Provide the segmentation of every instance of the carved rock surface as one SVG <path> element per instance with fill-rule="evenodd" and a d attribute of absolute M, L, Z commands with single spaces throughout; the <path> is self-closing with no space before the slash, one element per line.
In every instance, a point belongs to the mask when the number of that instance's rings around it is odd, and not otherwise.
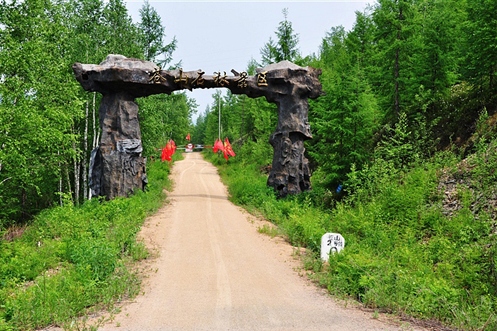
<path fill-rule="evenodd" d="M 76 78 L 86 91 L 96 91 L 104 94 L 100 109 L 100 124 L 103 132 L 98 150 L 94 152 L 91 187 L 95 194 L 105 196 L 109 199 L 119 196 L 125 196 L 136 189 L 142 189 L 146 183 L 145 161 L 141 155 L 141 137 L 138 119 L 138 108 L 134 98 L 163 93 L 169 94 L 175 90 L 188 89 L 225 87 L 235 94 L 244 94 L 253 98 L 264 96 L 268 101 L 276 104 L 278 108 L 278 124 L 275 133 L 271 135 L 270 142 L 274 149 L 272 166 L 267 183 L 282 195 L 295 194 L 310 189 L 310 173 L 307 160 L 304 155 L 304 141 L 312 138 L 308 118 L 308 99 L 318 98 L 322 93 L 322 88 L 318 78 L 322 71 L 309 67 L 303 68 L 288 61 L 284 61 L 257 69 L 256 75 L 252 76 L 232 70 L 234 76 L 228 76 L 225 72 L 207 76 L 202 70 L 184 72 L 180 69 L 171 71 L 163 71 L 152 62 L 127 58 L 121 55 L 109 55 L 100 65 L 74 63 L 73 68 Z"/>
<path fill-rule="evenodd" d="M 145 161 L 141 154 L 142 150 L 141 137 L 140 129 L 138 119 L 138 106 L 135 101 L 134 97 L 125 92 L 112 93 L 104 94 L 99 111 L 102 134 L 99 147 L 99 151 L 101 158 L 101 190 L 96 194 L 105 196 L 109 199 L 119 196 L 127 196 L 136 189 L 143 189 L 146 183 Z"/>

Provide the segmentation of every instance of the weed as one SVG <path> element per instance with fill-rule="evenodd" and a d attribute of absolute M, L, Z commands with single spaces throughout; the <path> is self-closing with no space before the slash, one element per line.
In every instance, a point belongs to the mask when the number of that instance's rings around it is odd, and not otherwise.
<path fill-rule="evenodd" d="M 268 224 L 264 224 L 262 227 L 258 227 L 257 231 L 260 233 L 265 234 L 271 237 L 272 238 L 276 237 L 280 235 L 280 232 L 278 228 L 274 226 L 269 226 Z"/>
<path fill-rule="evenodd" d="M 315 273 L 321 272 L 323 268 L 323 262 L 317 255 L 317 253 L 312 254 L 312 253 L 308 254 L 303 255 L 302 260 L 303 268 L 308 271 Z"/>
<path fill-rule="evenodd" d="M 345 186 L 349 195 L 340 202 L 322 204 L 314 202 L 317 198 L 311 194 L 279 199 L 266 187 L 266 176 L 260 173 L 257 166 L 239 161 L 219 167 L 223 180 L 228 184 L 232 200 L 278 225 L 278 229 L 297 247 L 306 247 L 308 254 L 301 256 L 304 268 L 316 282 L 337 296 L 353 298 L 375 311 L 372 317 L 377 318 L 380 311 L 402 314 L 425 320 L 436 320 L 446 325 L 466 330 L 496 330 L 497 318 L 493 313 L 497 308 L 495 216 L 495 169 L 497 165 L 497 139 L 480 146 L 470 160 L 457 166 L 457 158 L 442 152 L 420 165 L 402 146 L 395 146 L 405 162 L 396 167 L 380 157 L 372 164 L 359 171 L 353 169 Z M 321 236 L 326 232 L 339 232 L 345 237 L 347 245 L 341 253 L 330 256 L 329 264 L 322 264 L 318 255 Z M 442 174 L 445 182 L 459 183 L 448 192 L 440 183 Z M 267 225 L 258 232 L 270 233 L 272 229 Z M 451 209 L 449 203 L 458 206 Z"/>
<path fill-rule="evenodd" d="M 0 330 L 34 330 L 50 325 L 71 326 L 71 330 L 96 330 L 96 327 L 76 318 L 88 312 L 89 307 L 110 308 L 115 302 L 137 295 L 141 281 L 127 267 L 130 261 L 146 258 L 148 254 L 144 245 L 136 242 L 136 235 L 146 216 L 157 210 L 165 199 L 164 188 L 169 185 L 168 179 L 169 165 L 158 162 L 148 163 L 149 184 L 146 192 L 140 192 L 127 199 L 115 199 L 111 201 L 93 199 L 78 207 L 67 205 L 46 210 L 39 214 L 20 236 L 11 236 L 10 241 L 0 241 L 0 326 Z"/>

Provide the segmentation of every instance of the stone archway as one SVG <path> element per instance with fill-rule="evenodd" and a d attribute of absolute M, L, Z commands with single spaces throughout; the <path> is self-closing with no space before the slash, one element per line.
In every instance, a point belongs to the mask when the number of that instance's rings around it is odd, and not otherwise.
<path fill-rule="evenodd" d="M 274 151 L 272 165 L 267 184 L 278 191 L 280 196 L 299 193 L 310 189 L 310 173 L 307 160 L 304 154 L 304 141 L 312 138 L 308 121 L 308 99 L 318 98 L 322 93 L 322 88 L 318 78 L 322 71 L 309 67 L 301 67 L 287 61 L 281 62 L 257 69 L 257 74 L 249 77 L 246 72 L 239 73 L 232 69 L 233 77 L 223 72 L 207 75 L 201 70 L 185 72 L 181 69 L 170 71 L 162 70 L 152 62 L 129 58 L 119 55 L 109 55 L 100 65 L 75 63 L 73 67 L 76 78 L 86 91 L 100 92 L 103 96 L 99 111 L 102 134 L 99 146 L 94 152 L 90 166 L 90 185 L 93 196 L 106 196 L 107 200 L 119 196 L 126 196 L 136 189 L 143 189 L 147 182 L 145 166 L 145 160 L 142 156 L 141 134 L 138 119 L 138 107 L 135 98 L 164 93 L 169 94 L 177 90 L 188 89 L 225 87 L 235 94 L 244 94 L 253 98 L 264 96 L 268 101 L 276 104 L 278 108 L 278 122 L 276 130 L 269 139 Z"/>

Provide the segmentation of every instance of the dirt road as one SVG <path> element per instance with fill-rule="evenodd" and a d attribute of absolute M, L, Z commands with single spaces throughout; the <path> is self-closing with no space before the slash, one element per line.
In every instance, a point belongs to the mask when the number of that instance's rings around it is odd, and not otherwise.
<path fill-rule="evenodd" d="M 312 285 L 295 269 L 296 261 L 292 254 L 292 247 L 281 240 L 275 240 L 257 231 L 258 225 L 254 218 L 229 202 L 226 191 L 214 167 L 203 160 L 199 153 L 188 153 L 184 160 L 176 163 L 173 169 L 174 189 L 169 195 L 171 203 L 163 207 L 155 216 L 148 219 L 141 234 L 147 244 L 157 253 L 157 257 L 151 262 L 149 275 L 145 279 L 143 293 L 132 302 L 125 305 L 115 319 L 98 330 L 115 330 L 152 331 L 177 330 L 338 330 L 342 331 L 389 330 L 417 330 L 413 328 L 386 323 L 373 318 L 373 313 L 342 307 Z"/>

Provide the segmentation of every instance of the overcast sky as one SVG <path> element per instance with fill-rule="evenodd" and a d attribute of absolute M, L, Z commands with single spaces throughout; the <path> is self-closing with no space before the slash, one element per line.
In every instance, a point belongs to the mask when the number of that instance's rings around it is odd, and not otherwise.
<path fill-rule="evenodd" d="M 341 25 L 350 31 L 355 21 L 355 12 L 363 10 L 374 1 L 338 1 L 334 0 L 322 1 L 245 1 L 241 2 L 225 1 L 187 1 L 149 0 L 150 5 L 153 6 L 162 19 L 162 24 L 165 28 L 166 42 L 169 43 L 174 36 L 177 40 L 177 48 L 173 55 L 173 64 L 181 60 L 183 70 L 190 71 L 201 69 L 209 75 L 222 70 L 231 76 L 231 70 L 244 71 L 252 57 L 260 63 L 260 50 L 270 39 L 277 40 L 275 33 L 280 22 L 284 20 L 283 9 L 288 8 L 288 19 L 299 38 L 299 50 L 303 56 L 318 52 L 322 40 L 332 27 Z M 206 106 L 212 104 L 212 89 L 199 89 L 187 94 L 196 100 L 199 105 L 197 114 L 204 113 Z M 129 12 L 135 23 L 140 21 L 139 11 L 143 4 L 144 0 L 125 0 Z"/>

